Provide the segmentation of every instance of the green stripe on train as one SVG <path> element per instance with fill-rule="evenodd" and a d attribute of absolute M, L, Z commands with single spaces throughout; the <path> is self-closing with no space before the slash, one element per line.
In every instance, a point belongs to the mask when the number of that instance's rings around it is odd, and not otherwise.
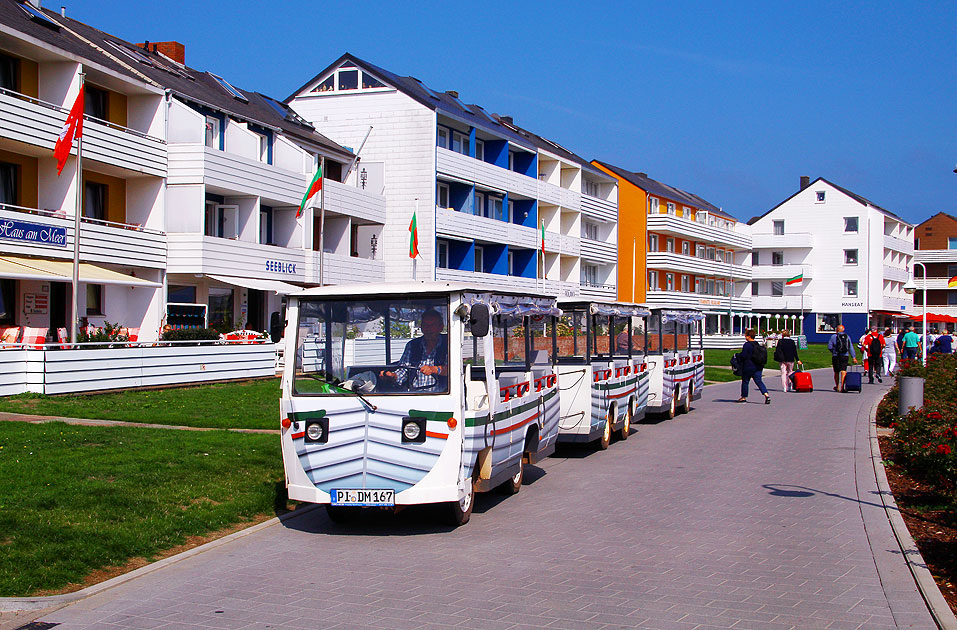
<path fill-rule="evenodd" d="M 503 420 L 528 411 L 539 406 L 539 401 L 536 400 L 522 405 L 516 408 L 505 412 L 501 412 L 495 415 L 494 421 Z M 465 418 L 465 427 L 483 426 L 489 422 L 487 414 L 476 418 Z M 543 396 L 543 400 L 547 401 L 557 395 L 557 389 L 554 389 Z"/>

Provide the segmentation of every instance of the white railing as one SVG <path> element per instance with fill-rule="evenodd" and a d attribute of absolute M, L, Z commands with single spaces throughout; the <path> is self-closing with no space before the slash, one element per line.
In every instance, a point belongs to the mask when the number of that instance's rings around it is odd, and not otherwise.
<path fill-rule="evenodd" d="M 323 201 L 326 210 L 372 222 L 384 225 L 386 214 L 386 201 L 384 196 L 375 194 L 354 186 L 326 179 L 322 182 L 325 190 Z M 307 182 L 304 181 L 301 194 L 304 194 Z"/>
<path fill-rule="evenodd" d="M 802 306 L 802 300 L 801 296 L 759 296 L 750 297 L 753 310 L 767 311 L 784 310 L 801 310 Z M 803 300 L 803 308 L 806 312 L 812 310 L 812 299 L 806 296 Z"/>
<path fill-rule="evenodd" d="M 0 350 L 0 365 L 4 367 L 0 377 L 0 396 L 28 392 L 55 394 L 130 388 L 271 376 L 275 374 L 275 345 L 271 343 L 192 342 L 162 342 L 155 344 L 126 344 L 122 347 L 91 349 L 59 349 L 59 344 L 49 344 L 39 349 L 28 348 Z"/>
<path fill-rule="evenodd" d="M 618 207 L 616 203 L 597 198 L 586 194 L 581 194 L 581 209 L 584 214 L 606 222 L 615 222 L 618 218 Z"/>
<path fill-rule="evenodd" d="M 888 235 L 884 235 L 884 247 L 890 249 L 912 255 L 915 253 L 913 242 L 908 240 Z"/>
<path fill-rule="evenodd" d="M 957 249 L 939 250 L 916 250 L 913 252 L 915 261 L 928 263 L 941 262 L 957 263 Z"/>
<path fill-rule="evenodd" d="M 166 176 L 167 170 L 166 144 L 164 140 L 96 118 L 85 116 L 83 132 L 83 157 L 136 172 L 161 177 Z M 0 90 L 0 136 L 52 150 L 68 114 L 68 110 L 60 106 L 8 90 Z"/>
<path fill-rule="evenodd" d="M 646 266 L 650 269 L 669 270 L 688 274 L 705 275 L 711 275 L 726 278 L 734 278 L 740 280 L 749 280 L 752 276 L 752 266 L 732 264 L 722 261 L 699 258 L 695 256 L 680 254 L 673 252 L 648 252 Z"/>
<path fill-rule="evenodd" d="M 766 248 L 773 249 L 801 248 L 806 249 L 813 248 L 814 240 L 813 234 L 809 233 L 792 233 L 780 234 L 754 233 L 752 236 L 752 249 L 762 249 Z"/>
<path fill-rule="evenodd" d="M 81 217 L 80 257 L 83 261 L 142 267 L 164 268 L 167 261 L 167 239 L 165 234 L 161 231 L 133 224 L 118 223 Z M 72 259 L 73 251 L 75 217 L 60 211 L 43 210 L 0 204 L 0 229 L 14 220 L 65 230 L 66 237 L 62 246 L 52 244 L 0 238 L 4 252 L 53 258 Z"/>
<path fill-rule="evenodd" d="M 647 231 L 672 234 L 685 238 L 722 245 L 727 245 L 739 249 L 752 249 L 752 240 L 748 226 L 731 229 L 720 228 L 689 220 L 672 215 L 662 214 L 647 215 Z"/>
<path fill-rule="evenodd" d="M 583 281 L 580 287 L 580 294 L 584 297 L 588 297 L 606 299 L 615 299 L 617 296 L 617 289 L 614 285 L 602 284 L 591 284 Z"/>
<path fill-rule="evenodd" d="M 294 282 L 305 282 L 305 250 L 186 233 L 172 233 L 168 235 L 169 241 L 169 259 L 167 273 L 212 274 Z"/>
<path fill-rule="evenodd" d="M 783 264 L 785 265 L 756 265 L 751 268 L 751 277 L 756 280 L 761 279 L 782 280 L 786 280 L 803 274 L 806 279 L 813 278 L 813 272 L 811 266 Z"/>
<path fill-rule="evenodd" d="M 647 291 L 646 302 L 650 305 L 700 309 L 701 310 L 710 310 L 723 311 L 729 309 L 729 297 L 674 291 L 662 291 Z M 731 297 L 730 302 L 730 308 L 734 311 L 749 311 L 752 307 L 752 297 Z"/>
<path fill-rule="evenodd" d="M 345 284 L 359 282 L 383 282 L 385 271 L 385 265 L 384 261 L 326 252 L 323 257 L 323 284 Z M 306 256 L 306 262 L 305 283 L 319 285 L 319 251 L 307 251 Z"/>
<path fill-rule="evenodd" d="M 910 276 L 909 271 L 898 267 L 894 267 L 886 265 L 883 265 L 883 278 L 900 282 L 907 282 Z"/>
<path fill-rule="evenodd" d="M 926 289 L 933 290 L 948 289 L 949 277 L 935 277 L 931 276 L 926 279 Z M 914 280 L 917 290 L 920 291 L 925 288 L 925 279 L 918 275 Z M 909 279 L 909 276 L 904 279 Z"/>
<path fill-rule="evenodd" d="M 582 258 L 598 262 L 607 263 L 616 262 L 618 253 L 616 243 L 610 243 L 583 237 L 579 240 L 580 246 L 580 254 Z"/>

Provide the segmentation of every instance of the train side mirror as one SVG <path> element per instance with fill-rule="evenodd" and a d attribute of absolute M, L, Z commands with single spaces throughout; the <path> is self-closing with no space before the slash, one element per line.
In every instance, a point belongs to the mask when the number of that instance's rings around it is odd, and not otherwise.
<path fill-rule="evenodd" d="M 469 327 L 472 335 L 478 337 L 484 337 L 489 333 L 490 323 L 490 316 L 489 307 L 485 304 L 478 303 L 472 305 L 469 314 Z"/>

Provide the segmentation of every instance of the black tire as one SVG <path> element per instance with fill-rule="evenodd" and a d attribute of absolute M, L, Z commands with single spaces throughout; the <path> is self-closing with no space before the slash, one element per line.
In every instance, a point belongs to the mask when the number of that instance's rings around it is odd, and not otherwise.
<path fill-rule="evenodd" d="M 627 406 L 624 422 L 622 427 L 619 431 L 619 438 L 622 440 L 627 440 L 630 435 L 631 427 L 633 419 L 633 407 L 634 409 L 633 401 L 629 400 Z"/>
<path fill-rule="evenodd" d="M 682 407 L 684 413 L 690 413 L 691 409 L 692 400 L 693 394 L 693 385 L 689 383 L 686 395 Z"/>
<path fill-rule="evenodd" d="M 604 428 L 600 437 L 597 441 L 597 450 L 606 450 L 610 445 L 612 430 L 612 409 L 610 409 L 606 414 L 606 419 Z"/>
<path fill-rule="evenodd" d="M 518 493 L 521 489 L 524 477 L 524 453 L 519 462 L 519 471 L 511 478 L 499 486 L 502 492 L 508 495 L 513 495 Z"/>
<path fill-rule="evenodd" d="M 354 523 L 358 520 L 361 513 L 361 508 L 357 506 L 339 506 L 328 504 L 326 506 L 327 515 L 334 523 L 341 524 L 349 524 Z"/>
<path fill-rule="evenodd" d="M 467 524 L 473 511 L 475 496 L 474 484 L 470 484 L 470 490 L 462 500 L 449 502 L 449 520 L 450 524 L 456 527 Z"/>
<path fill-rule="evenodd" d="M 664 413 L 668 419 L 672 419 L 676 416 L 677 412 L 677 399 L 681 389 L 676 387 L 672 395 L 671 403 L 668 410 Z"/>

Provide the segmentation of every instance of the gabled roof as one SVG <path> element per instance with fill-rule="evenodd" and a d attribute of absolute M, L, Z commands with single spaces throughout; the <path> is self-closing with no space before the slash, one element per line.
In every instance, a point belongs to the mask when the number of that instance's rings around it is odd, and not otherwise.
<path fill-rule="evenodd" d="M 310 94 L 307 90 L 316 85 L 330 73 L 345 62 L 349 62 L 366 71 L 433 111 L 437 111 L 475 127 L 502 137 L 530 151 L 541 149 L 578 164 L 593 174 L 604 177 L 606 175 L 593 167 L 588 161 L 558 144 L 543 137 L 526 130 L 496 114 L 490 114 L 478 104 L 466 104 L 455 95 L 431 89 L 420 80 L 411 76 L 401 76 L 361 59 L 350 53 L 345 53 L 292 93 L 284 102 L 288 103 L 297 96 Z"/>
<path fill-rule="evenodd" d="M 53 29 L 29 18 L 16 0 L 0 0 L 0 23 L 44 42 L 52 48 L 58 48 L 75 56 L 89 60 L 122 75 L 169 90 L 183 100 L 190 101 L 215 109 L 241 120 L 279 131 L 284 135 L 298 140 L 343 160 L 352 160 L 353 153 L 319 133 L 307 122 L 298 117 L 287 105 L 263 95 L 235 88 L 247 101 L 241 101 L 225 90 L 211 74 L 179 64 L 160 54 L 149 51 L 76 20 L 45 9 L 39 10 L 53 22 L 67 28 Z M 275 102 L 279 109 L 271 105 L 269 101 Z"/>
<path fill-rule="evenodd" d="M 883 208 L 863 197 L 822 177 L 819 177 L 808 185 L 808 187 L 812 186 L 818 182 L 823 182 L 828 185 L 863 205 L 868 206 L 907 225 L 911 225 L 900 217 L 892 212 Z M 752 218 L 748 221 L 748 225 L 752 225 L 786 203 L 805 190 L 807 188 L 802 188 L 794 193 L 784 200 L 761 215 Z"/>
<path fill-rule="evenodd" d="M 942 216 L 952 221 L 953 222 L 957 222 L 957 217 L 945 212 L 938 212 L 922 222 L 915 227 L 920 228 L 934 219 Z"/>
<path fill-rule="evenodd" d="M 717 216 L 736 221 L 738 220 L 734 217 L 697 195 L 663 183 L 649 177 L 644 173 L 627 171 L 627 170 L 599 160 L 594 161 L 627 181 L 650 194 L 662 197 L 706 211 Z"/>

